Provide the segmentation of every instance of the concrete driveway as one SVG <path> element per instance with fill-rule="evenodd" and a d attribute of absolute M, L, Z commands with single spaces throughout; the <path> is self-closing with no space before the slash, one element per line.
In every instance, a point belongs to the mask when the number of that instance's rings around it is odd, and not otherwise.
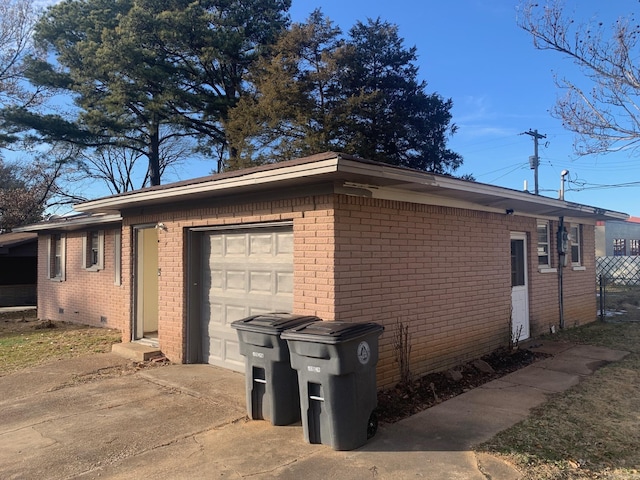
<path fill-rule="evenodd" d="M 514 468 L 486 455 L 477 457 L 471 447 L 526 417 L 531 408 L 545 401 L 548 394 L 564 390 L 607 362 L 621 359 L 627 353 L 600 348 L 560 344 L 543 346 L 555 356 L 448 401 L 396 424 L 381 426 L 377 435 L 362 448 L 349 452 L 337 452 L 326 446 L 305 444 L 301 426 L 274 427 L 265 421 L 246 421 L 243 375 L 206 365 L 170 365 L 136 370 L 131 362 L 109 353 L 52 363 L 0 378 L 0 477 L 4 479 L 45 478 L 49 479 L 92 478 L 136 479 L 143 478 L 191 479 L 196 478 L 238 479 L 242 478 L 325 479 L 397 479 L 411 478 L 450 479 L 514 479 L 520 476 Z"/>

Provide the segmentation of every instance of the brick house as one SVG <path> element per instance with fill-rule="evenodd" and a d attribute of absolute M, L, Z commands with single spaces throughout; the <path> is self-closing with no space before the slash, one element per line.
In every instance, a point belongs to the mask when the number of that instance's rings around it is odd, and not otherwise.
<path fill-rule="evenodd" d="M 126 317 L 124 308 L 125 284 L 121 280 L 121 251 L 120 244 L 122 220 L 120 215 L 80 215 L 53 217 L 48 221 L 23 228 L 38 233 L 38 279 L 37 304 L 39 318 L 83 323 L 94 326 L 106 326 L 121 329 Z"/>
<path fill-rule="evenodd" d="M 377 321 L 386 327 L 379 344 L 378 386 L 391 386 L 400 379 L 394 359 L 393 338 L 399 321 L 409 326 L 412 373 L 419 374 L 444 369 L 507 345 L 513 334 L 523 339 L 543 334 L 563 320 L 565 326 L 579 325 L 596 319 L 594 226 L 598 220 L 625 219 L 626 215 L 504 188 L 396 167 L 331 152 L 291 161 L 160 186 L 86 202 L 75 207 L 85 215 L 69 221 L 34 225 L 27 228 L 40 234 L 38 314 L 42 318 L 82 321 L 122 329 L 124 341 L 154 342 L 172 362 L 209 363 L 244 371 L 231 321 L 253 314 L 280 311 L 314 315 L 328 321 Z M 565 267 L 559 269 L 556 237 L 560 222 L 570 234 Z M 562 281 L 562 308 L 559 290 Z"/>

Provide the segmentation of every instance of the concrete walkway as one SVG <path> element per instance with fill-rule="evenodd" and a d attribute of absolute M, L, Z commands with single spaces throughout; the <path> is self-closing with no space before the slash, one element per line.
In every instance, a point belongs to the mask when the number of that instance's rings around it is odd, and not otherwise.
<path fill-rule="evenodd" d="M 512 467 L 488 455 L 476 456 L 471 446 L 484 441 L 528 416 L 530 409 L 544 402 L 548 395 L 566 390 L 606 363 L 623 359 L 627 352 L 587 346 L 546 343 L 535 349 L 554 356 L 445 402 L 395 424 L 381 426 L 376 436 L 360 449 L 348 452 L 337 452 L 326 446 L 305 444 L 301 426 L 274 427 L 265 421 L 245 421 L 244 379 L 242 375 L 206 365 L 175 365 L 141 370 L 136 373 L 122 375 L 123 369 L 131 371 L 131 364 L 111 354 L 103 354 L 50 364 L 0 378 L 0 477 L 7 479 L 30 478 L 97 478 L 136 479 L 143 478 L 300 479 L 403 479 L 407 478 L 500 480 L 519 478 L 519 473 Z"/>

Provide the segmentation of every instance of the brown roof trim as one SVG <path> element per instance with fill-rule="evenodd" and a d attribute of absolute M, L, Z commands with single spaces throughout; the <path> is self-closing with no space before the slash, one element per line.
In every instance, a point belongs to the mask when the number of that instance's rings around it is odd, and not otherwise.
<path fill-rule="evenodd" d="M 0 234 L 0 249 L 7 248 L 11 248 L 19 246 L 23 244 L 32 242 L 37 239 L 37 234 L 28 232 L 10 232 L 8 233 Z"/>
<path fill-rule="evenodd" d="M 298 159 L 183 181 L 144 189 L 82 203 L 73 207 L 78 211 L 90 213 L 115 214 L 127 209 L 166 205 L 174 202 L 219 198 L 226 196 L 309 186 L 322 183 L 334 185 L 334 191 L 352 194 L 398 196 L 418 203 L 441 202 L 455 202 L 465 204 L 464 208 L 481 209 L 497 212 L 514 211 L 521 214 L 552 218 L 562 216 L 599 220 L 624 220 L 628 218 L 627 214 L 615 212 L 502 187 L 459 179 L 451 176 L 435 174 L 368 160 L 335 152 L 327 152 Z"/>
<path fill-rule="evenodd" d="M 196 185 L 215 181 L 219 181 L 249 176 L 256 173 L 267 172 L 280 169 L 311 164 L 319 161 L 340 158 L 355 160 L 374 164 L 379 163 L 365 160 L 355 156 L 334 152 L 326 152 L 322 153 L 287 161 L 271 163 L 239 170 L 218 173 L 206 176 L 200 177 L 149 187 L 105 197 L 111 199 L 124 198 L 140 194 L 146 192 L 154 192 L 172 189 L 185 186 Z M 91 201 L 79 204 L 91 203 Z"/>
<path fill-rule="evenodd" d="M 34 224 L 14 229 L 14 231 L 21 232 L 35 232 L 70 231 L 84 230 L 94 227 L 114 226 L 121 225 L 122 221 L 122 217 L 118 214 L 108 214 L 96 213 L 94 214 L 84 213 L 67 216 L 51 216 L 48 220 Z"/>

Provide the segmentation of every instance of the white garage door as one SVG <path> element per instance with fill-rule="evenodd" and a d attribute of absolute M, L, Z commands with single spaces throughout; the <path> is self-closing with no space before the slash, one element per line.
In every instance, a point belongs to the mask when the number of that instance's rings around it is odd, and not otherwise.
<path fill-rule="evenodd" d="M 293 308 L 293 233 L 291 227 L 283 228 L 266 228 L 244 231 L 221 232 L 209 233 L 204 236 L 202 246 L 203 271 L 202 286 L 202 327 L 203 357 L 208 363 L 244 372 L 244 359 L 239 353 L 237 333 L 230 325 L 233 321 L 252 315 L 274 312 L 291 312 Z"/>

